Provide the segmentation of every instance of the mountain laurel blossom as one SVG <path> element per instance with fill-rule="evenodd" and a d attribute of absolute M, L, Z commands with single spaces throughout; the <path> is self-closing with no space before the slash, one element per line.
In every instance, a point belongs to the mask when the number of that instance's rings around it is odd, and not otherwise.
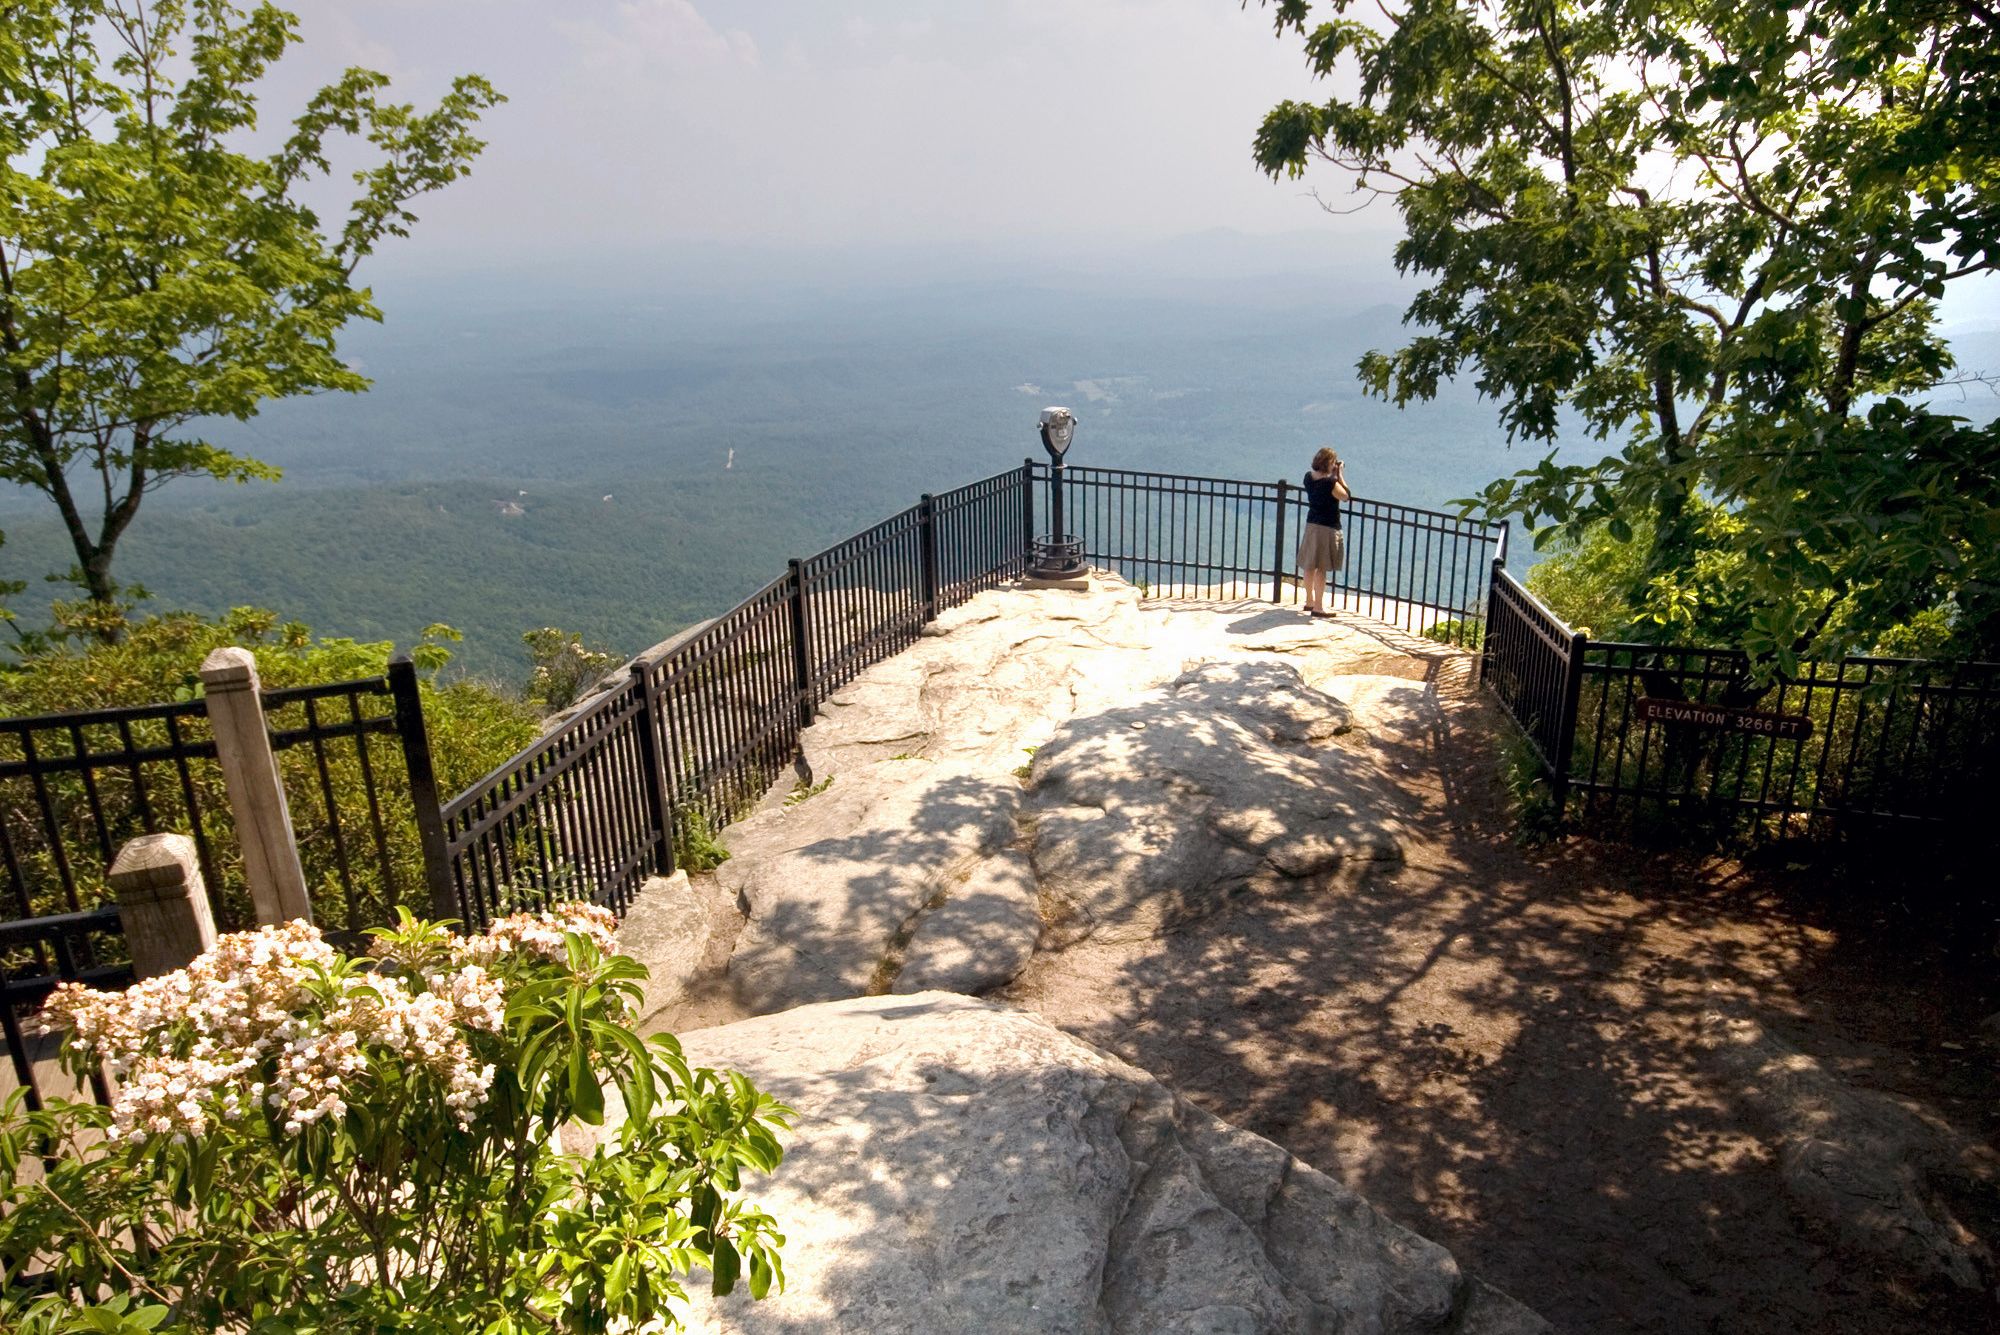
<path fill-rule="evenodd" d="M 489 966 L 513 950 L 560 962 L 571 932 L 607 951 L 613 947 L 616 917 L 594 904 L 566 904 L 550 911 L 517 914 L 495 922 L 483 936 L 450 939 L 442 958 L 398 960 L 392 950 L 378 952 L 383 967 L 364 973 L 341 973 L 339 953 L 303 920 L 226 936 L 183 970 L 139 982 L 125 992 L 100 992 L 76 983 L 60 984 L 44 1008 L 44 1032 L 68 1029 L 75 1048 L 105 1065 L 118 1081 L 108 1136 L 142 1142 L 154 1137 L 195 1138 L 263 1108 L 292 1136 L 321 1119 L 343 1117 L 356 1082 L 370 1079 L 370 1056 L 392 1056 L 423 1067 L 444 1085 L 443 1100 L 462 1129 L 487 1098 L 495 1068 L 475 1060 L 465 1032 L 500 1033 L 507 1009 L 504 988 Z"/>
<path fill-rule="evenodd" d="M 361 956 L 339 949 L 303 920 L 228 936 L 184 969 L 113 994 L 65 985 L 47 1003 L 42 1028 L 62 1036 L 62 1064 L 78 1080 L 101 1068 L 115 1077 L 111 1107 L 59 1098 L 29 1109 L 21 1090 L 0 1100 L 0 1330 L 54 1331 L 41 1317 L 90 1305 L 89 1329 L 188 1332 L 424 1331 L 432 1335 L 634 1335 L 682 1329 L 689 1277 L 704 1272 L 710 1293 L 763 1297 L 784 1287 L 777 1221 L 742 1195 L 746 1176 L 777 1170 L 790 1111 L 739 1073 L 690 1066 L 672 1034 L 636 1032 L 648 970 L 616 949 L 616 919 L 601 907 L 570 903 L 506 918 L 469 937 L 401 910 Z M 581 1148 L 563 1132 L 575 1125 L 602 1128 Z M 144 1293 L 143 1310 L 117 1306 Z"/>

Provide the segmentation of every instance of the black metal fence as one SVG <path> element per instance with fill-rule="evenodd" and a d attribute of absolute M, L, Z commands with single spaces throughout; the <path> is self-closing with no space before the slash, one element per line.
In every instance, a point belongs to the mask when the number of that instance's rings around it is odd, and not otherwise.
<path fill-rule="evenodd" d="M 1154 597 L 1299 599 L 1294 556 L 1308 513 L 1302 488 L 1285 481 L 1262 482 L 1073 466 L 1060 470 L 1065 528 L 1082 539 L 1085 561 L 1120 574 Z M 1505 551 L 1506 527 L 1437 511 L 1357 497 L 1341 504 L 1346 563 L 1330 584 L 1332 605 L 1456 645 L 1476 644 L 1483 620 L 1490 563 Z M 1026 465 L 1045 489 L 1057 485 L 1049 465 Z"/>
<path fill-rule="evenodd" d="M 59 1063 L 59 1036 L 34 1032 L 31 1019 L 60 981 L 80 981 L 106 990 L 128 985 L 133 974 L 124 950 L 123 930 L 116 907 L 100 907 L 88 910 L 0 923 L 0 1035 L 4 1035 L 10 1061 L 0 1076 L 0 1104 L 20 1088 L 30 1111 L 40 1109 L 47 1097 L 90 1098 L 109 1103 L 110 1094 L 102 1072 L 94 1072 L 81 1089 Z"/>
<path fill-rule="evenodd" d="M 204 701 L 194 701 L 0 720 L 0 864 L 4 864 L 9 909 L 20 919 L 77 912 L 99 903 L 105 873 L 122 842 L 139 834 L 168 829 L 190 833 L 196 844 L 204 877 L 213 888 L 226 885 L 221 869 L 234 847 Z"/>
<path fill-rule="evenodd" d="M 438 907 L 471 923 L 555 897 L 584 894 L 622 911 L 646 877 L 673 868 L 677 849 L 697 849 L 760 798 L 787 765 L 816 706 L 868 667 L 912 644 L 936 614 L 1023 571 L 1040 495 L 1057 483 L 1048 466 L 1029 460 L 1022 467 L 931 497 L 814 556 L 791 562 L 784 575 L 656 658 L 636 660 L 623 678 L 534 745 L 445 805 L 438 840 Z M 1151 596 L 1296 599 L 1291 546 L 1304 525 L 1304 497 L 1291 485 L 1071 467 L 1061 477 L 1068 528 L 1084 540 L 1086 559 L 1134 578 Z M 1359 499 L 1346 504 L 1348 567 L 1334 594 L 1345 607 L 1451 643 L 1476 642 L 1484 617 L 1484 577 L 1505 528 L 1411 507 Z"/>
<path fill-rule="evenodd" d="M 1737 650 L 1595 641 L 1571 629 L 1496 562 L 1481 675 L 1532 743 L 1551 781 L 1556 809 L 1611 831 L 1656 826 L 1672 831 L 1702 821 L 1717 835 L 1829 837 L 1874 826 L 1990 831 L 1980 812 L 2000 775 L 2000 664 L 1850 657 L 1836 663 L 1807 662 L 1794 674 L 1760 680 L 1749 657 Z"/>
<path fill-rule="evenodd" d="M 121 844 L 140 834 L 171 829 L 191 836 L 222 927 L 239 927 L 251 917 L 238 846 L 204 700 L 0 720 L 0 863 L 9 909 L 21 919 L 81 911 L 102 902 L 105 873 Z M 293 824 L 309 886 L 327 924 L 353 930 L 389 919 L 391 907 L 424 887 L 394 688 L 388 676 L 363 680 L 265 691 L 261 698 L 291 803 Z M 415 696 L 414 670 L 400 663 L 407 691 Z"/>
<path fill-rule="evenodd" d="M 783 575 L 657 656 L 633 661 L 622 680 L 537 742 L 444 806 L 437 838 L 437 904 L 469 923 L 557 898 L 585 895 L 622 912 L 647 876 L 673 870 L 678 849 L 696 851 L 761 797 L 789 763 L 816 705 L 871 665 L 911 644 L 936 614 L 1022 571 L 1027 537 L 1030 474 L 1023 468 L 934 496 L 812 557 L 792 561 Z"/>
<path fill-rule="evenodd" d="M 2000 664 L 1850 657 L 1836 663 L 1806 662 L 1795 674 L 1757 685 L 1748 656 L 1734 651 L 1589 641 L 1577 674 L 1577 740 L 1569 755 L 1569 785 L 1583 817 L 1625 827 L 1670 815 L 1711 815 L 1761 835 L 1789 834 L 1823 837 L 1879 825 L 1991 830 L 1983 813 L 2000 773 Z M 1715 710 L 1715 718 L 1732 721 L 1747 711 L 1758 729 L 1788 726 L 1803 737 L 1666 721 L 1643 700 L 1682 702 Z"/>
<path fill-rule="evenodd" d="M 1559 616 L 1512 578 L 1497 559 L 1491 568 L 1491 590 L 1482 651 L 1481 679 L 1520 725 L 1559 788 L 1568 772 L 1567 759 L 1574 745 L 1581 658 L 1588 638 L 1570 629 Z"/>
<path fill-rule="evenodd" d="M 791 760 L 817 705 L 872 664 L 910 645 L 939 612 L 1023 571 L 1038 511 L 1061 493 L 1067 528 L 1092 564 L 1124 574 L 1152 597 L 1297 600 L 1293 552 L 1306 515 L 1302 491 L 1290 485 L 1028 462 L 1020 468 L 932 497 L 804 560 L 709 623 L 641 660 L 554 729 L 447 803 L 438 798 L 413 668 L 400 661 L 386 678 L 265 693 L 312 892 L 329 921 L 357 929 L 412 901 L 477 926 L 499 913 L 580 896 L 623 910 L 647 876 L 667 871 L 759 800 Z M 1816 823 L 1861 816 L 1924 820 L 1946 808 L 1995 750 L 2000 668 L 1858 659 L 1810 667 L 1751 698 L 1741 655 L 1591 642 L 1568 627 L 1505 571 L 1506 528 L 1445 513 L 1358 497 L 1342 505 L 1347 562 L 1331 589 L 1337 607 L 1482 653 L 1483 678 L 1525 730 L 1563 798 L 1612 815 L 1693 802 Z M 202 702 L 0 722 L 0 847 L 14 907 L 24 919 L 87 910 L 115 849 L 130 835 L 169 827 L 193 833 L 226 925 L 244 921 L 239 865 Z M 1744 733 L 1706 739 L 1637 705 L 1647 698 L 1809 715 L 1809 739 Z"/>

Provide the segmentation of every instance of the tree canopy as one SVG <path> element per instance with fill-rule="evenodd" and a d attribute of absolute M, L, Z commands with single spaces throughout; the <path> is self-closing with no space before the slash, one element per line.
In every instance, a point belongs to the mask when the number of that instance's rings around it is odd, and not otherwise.
<path fill-rule="evenodd" d="M 175 478 L 199 475 L 234 481 L 276 477 L 272 466 L 212 444 L 201 431 L 204 420 L 251 417 L 270 398 L 367 387 L 368 381 L 339 358 L 335 337 L 349 320 L 381 318 L 355 270 L 385 237 L 408 235 L 415 199 L 460 177 L 483 146 L 470 129 L 501 98 L 482 77 L 462 76 L 430 111 L 386 100 L 387 76 L 357 67 L 311 97 L 279 148 L 259 157 L 240 144 L 258 128 L 257 83 L 299 37 L 296 17 L 265 2 L 244 9 L 228 0 L 9 0 L 0 55 L 0 477 L 44 493 L 59 513 L 78 560 L 73 576 L 96 604 L 114 602 L 113 553 L 147 494 Z M 337 141 L 350 140 L 366 154 L 345 217 L 329 229 L 301 197 L 311 182 L 330 175 Z"/>
<path fill-rule="evenodd" d="M 1399 403 L 1431 397 L 1445 378 L 1465 375 L 1495 401 L 1512 438 L 1549 442 L 1586 432 L 1615 448 L 1594 464 L 1542 461 L 1490 486 L 1478 502 L 1574 542 L 1593 526 L 1648 546 L 1631 597 L 1639 616 L 1663 635 L 1698 624 L 1731 624 L 1739 644 L 1773 666 L 1869 644 L 1918 614 L 1948 614 L 1959 652 L 2000 653 L 2000 431 L 1937 394 L 1958 379 L 1936 315 L 1948 285 L 2000 266 L 2000 17 L 1982 0 L 1475 0 L 1413 0 L 1360 7 L 1347 0 L 1275 0 L 1278 34 L 1302 39 L 1309 71 L 1337 90 L 1324 100 L 1280 102 L 1256 134 L 1255 161 L 1276 178 L 1324 162 L 1344 174 L 1361 201 L 1392 198 L 1406 227 L 1396 263 L 1427 281 L 1406 312 L 1411 341 L 1359 364 L 1366 387 Z M 1730 522 L 1704 524 L 1702 502 L 1721 508 Z"/>

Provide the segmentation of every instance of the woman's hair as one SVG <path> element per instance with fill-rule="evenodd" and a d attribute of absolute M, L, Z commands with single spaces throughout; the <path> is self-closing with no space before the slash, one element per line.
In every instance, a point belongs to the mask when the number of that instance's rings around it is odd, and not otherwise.
<path fill-rule="evenodd" d="M 1329 447 L 1321 447 L 1313 456 L 1311 462 L 1311 468 L 1314 472 L 1323 473 L 1330 472 L 1336 457 L 1334 451 Z"/>

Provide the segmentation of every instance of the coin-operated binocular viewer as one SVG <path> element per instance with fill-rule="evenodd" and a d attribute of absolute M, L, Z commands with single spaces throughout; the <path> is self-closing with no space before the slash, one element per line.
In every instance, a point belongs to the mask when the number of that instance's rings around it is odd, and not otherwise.
<path fill-rule="evenodd" d="M 1054 406 L 1042 409 L 1039 426 L 1042 442 L 1051 459 L 1049 487 L 1050 533 L 1031 539 L 1028 577 L 1041 580 L 1076 579 L 1085 575 L 1082 539 L 1066 531 L 1064 515 L 1064 459 L 1075 434 L 1076 418 L 1067 407 Z"/>

